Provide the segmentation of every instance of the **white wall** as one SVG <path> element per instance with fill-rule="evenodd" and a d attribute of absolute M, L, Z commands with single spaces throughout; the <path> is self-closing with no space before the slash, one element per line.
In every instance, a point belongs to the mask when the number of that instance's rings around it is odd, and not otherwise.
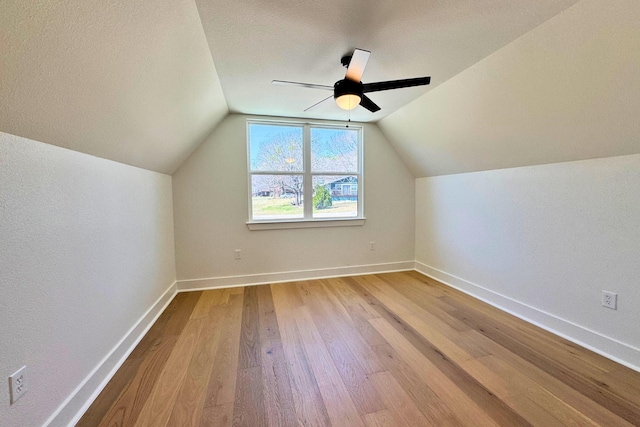
<path fill-rule="evenodd" d="M 171 177 L 14 136 L 0 132 L 0 378 L 0 426 L 39 426 L 46 422 L 130 330 L 175 281 Z M 6 378 L 23 365 L 27 365 L 28 392 L 18 402 L 10 406 Z M 84 387 L 73 399 L 51 425 L 65 425 L 92 391 Z M 90 384 L 95 390 L 101 379 L 93 375 Z"/>
<path fill-rule="evenodd" d="M 617 157 L 417 179 L 416 187 L 416 257 L 418 268 L 485 299 L 633 365 L 640 367 L 640 234 L 640 154 Z M 617 312 L 601 307 L 601 290 L 616 291 L 619 295 Z"/>
<path fill-rule="evenodd" d="M 365 225 L 351 227 L 250 231 L 246 225 L 248 215 L 246 141 L 246 116 L 233 114 L 227 117 L 201 146 L 173 175 L 173 184 L 177 273 L 179 279 L 196 279 L 321 269 L 407 261 L 413 261 L 414 221 L 414 178 L 374 124 L 364 124 Z M 234 249 L 242 249 L 242 260 L 234 260 Z M 235 282 L 249 282 L 259 279 L 242 277 Z M 376 241 L 376 251 L 369 251 L 369 241 Z M 302 273 L 307 276 L 324 273 L 316 272 Z"/>

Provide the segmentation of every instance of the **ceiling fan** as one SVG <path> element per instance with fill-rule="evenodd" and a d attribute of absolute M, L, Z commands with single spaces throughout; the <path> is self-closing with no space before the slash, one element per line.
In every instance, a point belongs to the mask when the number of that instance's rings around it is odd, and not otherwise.
<path fill-rule="evenodd" d="M 430 84 L 430 77 L 424 77 L 369 83 L 362 83 L 361 79 L 371 52 L 356 48 L 352 55 L 347 55 L 341 58 L 341 62 L 343 66 L 347 67 L 345 78 L 338 81 L 332 86 L 277 80 L 273 80 L 271 84 L 291 85 L 315 89 L 329 90 L 333 90 L 333 94 L 305 109 L 307 111 L 325 101 L 333 97 L 340 108 L 347 110 L 351 110 L 355 108 L 359 105 L 372 112 L 380 111 L 380 107 L 371 100 L 365 93 L 379 91 L 425 85 Z"/>

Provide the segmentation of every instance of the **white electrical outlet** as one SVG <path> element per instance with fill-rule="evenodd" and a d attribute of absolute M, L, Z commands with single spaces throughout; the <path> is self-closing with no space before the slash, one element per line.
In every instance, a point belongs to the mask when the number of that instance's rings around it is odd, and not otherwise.
<path fill-rule="evenodd" d="M 9 377 L 9 382 L 10 404 L 16 403 L 15 402 L 26 393 L 27 389 L 26 379 L 25 374 L 26 370 L 26 365 L 21 368 Z"/>
<path fill-rule="evenodd" d="M 375 250 L 375 242 L 370 242 L 370 250 L 373 251 Z"/>
<path fill-rule="evenodd" d="M 617 293 L 602 290 L 602 306 L 615 310 L 617 310 Z"/>
<path fill-rule="evenodd" d="M 240 260 L 241 258 L 241 251 L 242 250 L 238 249 L 234 251 L 234 257 L 236 260 Z"/>

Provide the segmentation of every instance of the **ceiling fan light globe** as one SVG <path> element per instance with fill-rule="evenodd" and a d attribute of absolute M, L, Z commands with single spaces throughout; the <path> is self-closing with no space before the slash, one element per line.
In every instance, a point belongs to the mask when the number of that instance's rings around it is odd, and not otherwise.
<path fill-rule="evenodd" d="M 357 82 L 347 79 L 343 79 L 336 82 L 334 86 L 334 97 L 336 102 L 339 107 L 345 110 L 351 110 L 355 108 L 360 104 L 363 94 L 363 85 L 361 82 Z"/>
<path fill-rule="evenodd" d="M 355 108 L 359 105 L 361 101 L 361 97 L 355 94 L 343 94 L 336 98 L 336 102 L 339 107 L 345 110 L 351 110 Z"/>

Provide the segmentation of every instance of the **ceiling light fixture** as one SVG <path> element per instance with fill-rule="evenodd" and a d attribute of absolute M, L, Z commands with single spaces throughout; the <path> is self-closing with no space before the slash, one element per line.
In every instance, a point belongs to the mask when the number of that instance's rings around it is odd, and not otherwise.
<path fill-rule="evenodd" d="M 344 79 L 335 83 L 334 88 L 334 97 L 336 102 L 339 107 L 345 110 L 351 110 L 357 107 L 361 102 L 363 94 L 363 84 L 360 82 L 356 82 L 348 79 Z"/>

